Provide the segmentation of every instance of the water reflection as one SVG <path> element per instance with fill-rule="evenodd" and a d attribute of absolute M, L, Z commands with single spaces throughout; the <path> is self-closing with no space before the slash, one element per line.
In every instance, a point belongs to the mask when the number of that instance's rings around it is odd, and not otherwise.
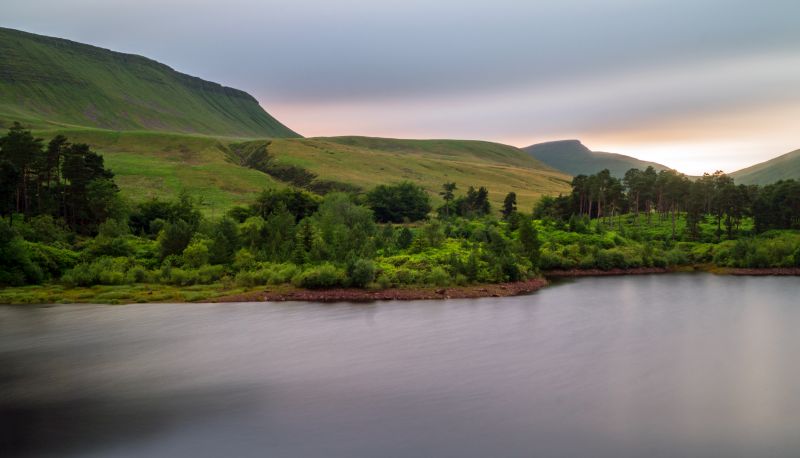
<path fill-rule="evenodd" d="M 0 446 L 4 456 L 300 456 L 304 457 L 409 456 L 797 456 L 800 446 L 796 433 L 800 423 L 800 362 L 795 356 L 800 348 L 800 309 L 794 303 L 800 279 L 719 277 L 708 275 L 657 276 L 581 279 L 518 298 L 366 304 L 209 304 L 105 306 L 4 307 L 0 311 Z"/>

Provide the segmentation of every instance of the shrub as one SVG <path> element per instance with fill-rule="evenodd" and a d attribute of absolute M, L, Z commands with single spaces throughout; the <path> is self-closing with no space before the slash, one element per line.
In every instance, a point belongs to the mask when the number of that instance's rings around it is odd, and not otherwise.
<path fill-rule="evenodd" d="M 375 275 L 375 267 L 372 261 L 363 259 L 359 259 L 350 266 L 348 274 L 351 286 L 362 288 L 374 281 Z"/>
<path fill-rule="evenodd" d="M 426 276 L 426 283 L 433 286 L 449 286 L 452 282 L 452 278 L 448 272 L 441 267 L 437 266 L 432 268 L 430 272 Z"/>
<path fill-rule="evenodd" d="M 234 280 L 237 285 L 247 287 L 260 286 L 268 284 L 271 277 L 269 269 L 260 269 L 253 271 L 241 271 L 237 273 Z"/>
<path fill-rule="evenodd" d="M 135 266 L 128 270 L 126 275 L 126 279 L 128 283 L 145 283 L 149 281 L 150 277 L 147 270 L 141 266 Z"/>
<path fill-rule="evenodd" d="M 270 275 L 269 282 L 271 284 L 280 284 L 289 283 L 297 274 L 299 269 L 296 265 L 289 263 L 285 263 L 276 266 L 272 271 Z"/>
<path fill-rule="evenodd" d="M 226 271 L 224 267 L 219 265 L 206 265 L 200 267 L 197 271 L 197 279 L 198 283 L 203 284 L 209 284 L 214 283 L 218 281 L 224 276 Z"/>
<path fill-rule="evenodd" d="M 209 259 L 209 251 L 207 242 L 205 240 L 194 238 L 184 250 L 182 254 L 183 262 L 188 266 L 196 268 L 200 267 L 208 263 Z"/>
<path fill-rule="evenodd" d="M 130 277 L 126 275 L 131 263 L 130 259 L 123 257 L 112 258 L 110 257 L 102 257 L 90 263 L 82 263 L 77 265 L 70 270 L 66 272 L 62 278 L 62 282 L 69 286 L 90 286 L 98 284 L 113 285 L 124 284 Z"/>
<path fill-rule="evenodd" d="M 323 264 L 312 268 L 296 275 L 292 282 L 297 286 L 310 289 L 329 288 L 344 286 L 347 279 L 344 271 L 331 264 Z"/>

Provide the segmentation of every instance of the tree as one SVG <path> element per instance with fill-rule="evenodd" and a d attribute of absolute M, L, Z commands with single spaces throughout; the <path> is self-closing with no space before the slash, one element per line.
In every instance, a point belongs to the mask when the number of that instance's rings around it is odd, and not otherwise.
<path fill-rule="evenodd" d="M 295 222 L 312 215 L 319 208 L 319 198 L 305 191 L 287 188 L 282 190 L 266 189 L 257 197 L 256 201 L 252 206 L 253 213 L 259 215 L 266 220 L 269 215 L 277 211 L 287 211 L 295 217 Z"/>
<path fill-rule="evenodd" d="M 459 216 L 466 217 L 477 217 L 489 214 L 491 211 L 491 205 L 488 199 L 488 191 L 484 186 L 476 190 L 473 186 L 469 186 L 466 196 L 461 197 L 454 202 L 457 209 Z"/>
<path fill-rule="evenodd" d="M 406 249 L 410 247 L 413 241 L 414 237 L 412 231 L 407 227 L 403 227 L 400 231 L 397 240 L 397 247 L 400 249 Z"/>
<path fill-rule="evenodd" d="M 9 226 L 13 221 L 12 215 L 15 209 L 15 193 L 17 189 L 20 178 L 20 173 L 16 166 L 8 160 L 2 159 L 0 162 L 0 216 L 9 215 Z"/>
<path fill-rule="evenodd" d="M 456 184 L 453 182 L 449 182 L 442 185 L 443 190 L 439 194 L 445 202 L 444 206 L 445 212 L 445 216 L 449 218 L 450 214 L 450 210 L 451 204 L 455 197 L 454 193 L 457 188 Z"/>
<path fill-rule="evenodd" d="M 30 131 L 23 128 L 21 124 L 15 122 L 6 135 L 0 138 L 0 159 L 10 162 L 18 172 L 15 193 L 15 208 L 17 212 L 29 215 L 30 203 L 29 183 L 35 180 L 35 174 L 34 165 L 41 161 L 42 152 L 42 139 L 33 137 Z"/>
<path fill-rule="evenodd" d="M 527 217 L 520 222 L 519 235 L 519 241 L 522 248 L 522 255 L 531 262 L 531 264 L 534 269 L 538 269 L 539 265 L 541 243 L 538 237 L 538 234 L 531 221 Z"/>
<path fill-rule="evenodd" d="M 316 214 L 311 217 L 315 225 L 319 229 L 321 237 L 324 242 L 328 259 L 340 262 L 360 258 L 371 258 L 374 253 L 373 235 L 377 232 L 371 209 L 355 204 L 349 195 L 341 193 L 331 193 L 325 197 Z"/>
<path fill-rule="evenodd" d="M 229 218 L 223 218 L 215 224 L 211 237 L 211 245 L 209 249 L 209 261 L 213 264 L 228 264 L 232 262 L 235 254 L 239 247 L 239 236 L 238 229 L 235 222 Z"/>
<path fill-rule="evenodd" d="M 418 221 L 426 218 L 431 209 L 430 198 L 423 188 L 410 182 L 404 182 L 394 185 L 379 185 L 367 194 L 367 203 L 374 213 L 376 221 L 384 223 L 388 222 L 397 223 L 408 221 Z"/>
<path fill-rule="evenodd" d="M 160 254 L 162 260 L 168 256 L 173 255 L 181 255 L 190 242 L 195 232 L 190 225 L 181 219 L 171 223 L 167 223 L 159 235 L 158 239 Z"/>
<path fill-rule="evenodd" d="M 506 196 L 504 200 L 503 208 L 502 213 L 505 220 L 509 220 L 509 218 L 517 211 L 517 207 L 516 192 L 509 192 Z"/>

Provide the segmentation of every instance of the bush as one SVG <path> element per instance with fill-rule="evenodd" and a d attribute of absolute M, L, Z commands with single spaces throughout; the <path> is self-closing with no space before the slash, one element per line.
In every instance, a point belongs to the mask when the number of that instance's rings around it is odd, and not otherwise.
<path fill-rule="evenodd" d="M 373 262 L 369 260 L 359 259 L 350 266 L 348 274 L 351 286 L 362 288 L 366 286 L 374 280 L 375 276 L 375 267 Z"/>
<path fill-rule="evenodd" d="M 145 283 L 150 280 L 150 276 L 148 272 L 144 267 L 140 266 L 135 266 L 127 271 L 126 277 L 127 283 Z"/>
<path fill-rule="evenodd" d="M 198 283 L 203 284 L 209 284 L 214 283 L 222 279 L 226 272 L 226 270 L 223 266 L 217 265 L 206 265 L 199 268 L 197 272 L 197 277 Z"/>
<path fill-rule="evenodd" d="M 208 263 L 209 261 L 209 251 L 207 242 L 205 240 L 194 238 L 182 253 L 183 261 L 187 266 L 198 268 Z"/>
<path fill-rule="evenodd" d="M 102 257 L 90 263 L 85 262 L 77 265 L 73 268 L 65 273 L 62 278 L 62 282 L 69 286 L 90 286 L 98 284 L 111 285 L 116 285 L 123 284 L 130 280 L 131 276 L 126 274 L 130 266 L 131 262 L 128 258 L 122 257 L 113 258 L 109 257 Z"/>
<path fill-rule="evenodd" d="M 271 278 L 271 273 L 269 269 L 260 269 L 253 271 L 241 271 L 236 274 L 234 282 L 239 286 L 247 287 L 262 286 L 268 284 Z"/>
<path fill-rule="evenodd" d="M 292 282 L 297 286 L 310 289 L 318 289 L 345 286 L 347 278 L 344 271 L 331 264 L 323 264 L 297 274 Z"/>
<path fill-rule="evenodd" d="M 452 282 L 452 278 L 448 272 L 441 267 L 437 266 L 432 268 L 430 272 L 426 276 L 426 283 L 432 286 L 449 286 Z"/>

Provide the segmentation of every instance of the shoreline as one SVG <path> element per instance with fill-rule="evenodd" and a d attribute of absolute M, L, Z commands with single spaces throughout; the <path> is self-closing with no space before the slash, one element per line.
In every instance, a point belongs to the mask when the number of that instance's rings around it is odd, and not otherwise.
<path fill-rule="evenodd" d="M 319 302 L 366 302 L 392 300 L 406 301 L 411 300 L 428 300 L 463 299 L 493 297 L 508 297 L 532 293 L 550 284 L 545 278 L 535 278 L 525 281 L 439 288 L 435 287 L 421 288 L 393 288 L 377 290 L 350 288 L 342 288 L 315 290 L 299 289 L 264 291 L 230 295 L 214 298 L 208 302 L 275 302 L 296 301 Z"/>
<path fill-rule="evenodd" d="M 17 291 L 4 298 L 0 288 L 0 305 L 42 305 L 75 303 L 112 305 L 142 303 L 204 303 L 247 302 L 276 302 L 299 301 L 328 303 L 335 302 L 355 302 L 463 299 L 518 296 L 533 293 L 549 285 L 553 280 L 588 277 L 704 272 L 716 275 L 751 276 L 800 276 L 800 267 L 768 268 L 740 268 L 720 267 L 705 264 L 673 267 L 647 267 L 608 270 L 592 269 L 551 270 L 542 273 L 542 277 L 516 282 L 445 287 L 406 287 L 383 289 L 342 288 L 315 290 L 300 289 L 287 285 L 254 289 L 235 288 L 231 290 L 215 289 L 215 285 L 205 285 L 190 287 L 178 287 L 154 284 L 143 284 L 132 286 L 97 286 L 81 288 L 67 288 L 57 285 L 19 288 L 30 292 L 22 295 Z"/>

